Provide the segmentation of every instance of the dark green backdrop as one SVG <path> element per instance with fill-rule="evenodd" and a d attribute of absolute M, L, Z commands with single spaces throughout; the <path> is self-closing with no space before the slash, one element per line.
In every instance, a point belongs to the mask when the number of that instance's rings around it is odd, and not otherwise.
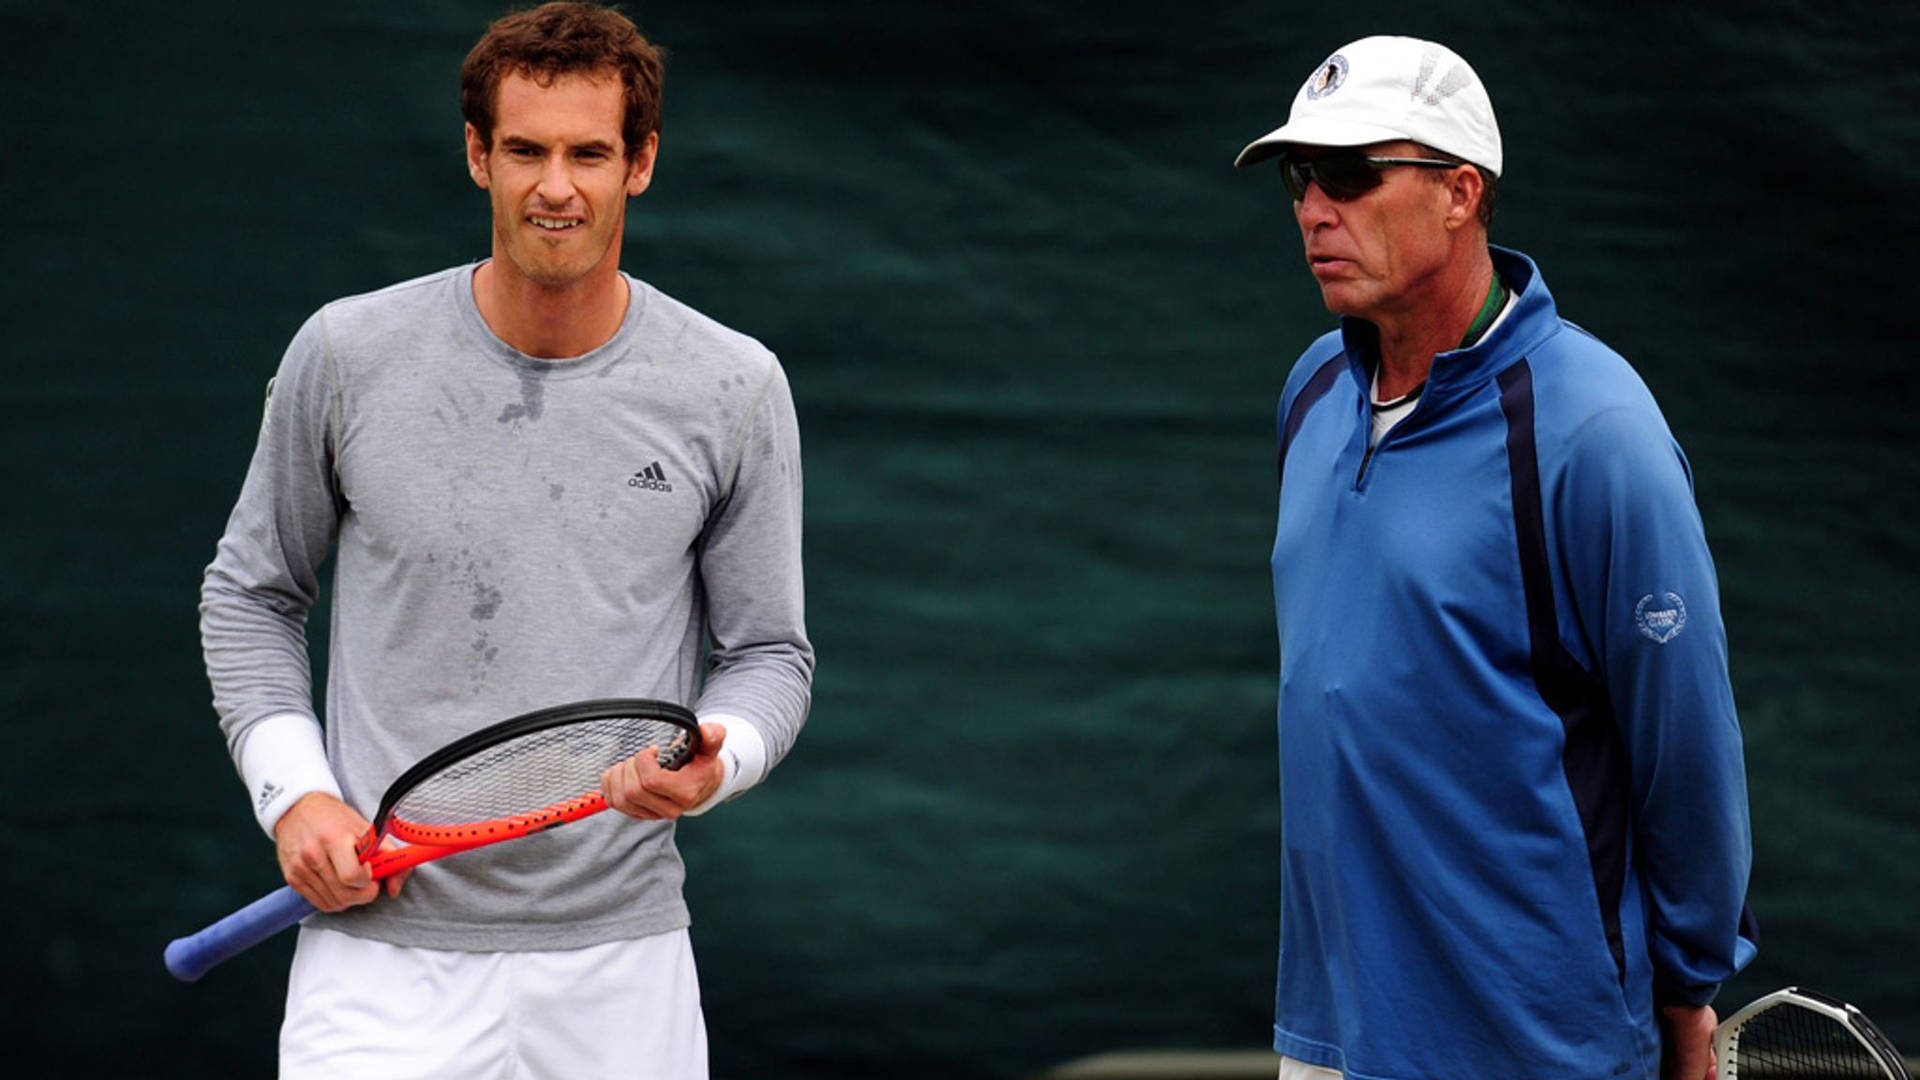
<path fill-rule="evenodd" d="M 1721 1003 L 1797 981 L 1854 999 L 1920 1050 L 1913 665 L 1920 537 L 1913 339 L 1919 21 L 1912 5 L 1752 2 L 1731 13 L 1650 5 L 971 4 L 921 8 L 802 0 L 721 5 L 660 0 L 629 7 L 673 54 L 658 178 L 630 215 L 627 269 L 773 346 L 791 373 L 807 446 L 809 614 L 821 661 L 812 725 L 786 766 L 752 798 L 683 828 L 716 1069 L 721 1077 L 1014 1077 L 1087 1052 L 1142 1046 L 1251 1047 L 1266 1041 L 1275 931 L 1274 644 L 1265 564 L 1273 510 L 1271 406 L 1294 352 L 1326 326 L 1275 176 L 1229 168 L 1240 145 L 1281 121 L 1300 78 L 1333 47 L 1368 32 L 1406 32 L 1447 40 L 1477 65 L 1499 107 L 1509 158 L 1495 238 L 1536 255 L 1569 314 L 1637 363 L 1690 453 L 1720 570 L 1752 781 L 1763 955 Z M 8 377 L 0 390 L 6 526 L 0 545 L 0 709 L 4 709 L 5 1044 L 79 1075 L 266 1075 L 287 957 L 284 942 L 182 987 L 158 963 L 163 941 L 275 884 L 270 855 L 221 750 L 197 653 L 196 588 L 249 456 L 261 389 L 295 327 L 320 303 L 485 254 L 486 205 L 462 169 L 454 72 L 494 3 L 3 6 Z"/>

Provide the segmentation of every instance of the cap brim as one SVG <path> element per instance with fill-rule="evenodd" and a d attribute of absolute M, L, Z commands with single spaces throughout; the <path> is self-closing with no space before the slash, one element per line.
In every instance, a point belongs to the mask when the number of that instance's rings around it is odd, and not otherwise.
<path fill-rule="evenodd" d="M 1247 167 L 1280 155 L 1290 146 L 1298 145 L 1333 147 L 1351 147 L 1410 139 L 1407 134 L 1385 127 L 1324 118 L 1315 118 L 1291 122 L 1250 143 L 1235 159 L 1235 167 Z"/>

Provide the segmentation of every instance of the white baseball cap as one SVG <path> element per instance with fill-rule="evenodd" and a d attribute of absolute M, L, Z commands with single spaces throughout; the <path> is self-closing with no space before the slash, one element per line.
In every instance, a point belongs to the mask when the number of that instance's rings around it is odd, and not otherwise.
<path fill-rule="evenodd" d="M 1289 145 L 1348 147 L 1408 139 L 1458 157 L 1499 176 L 1503 162 L 1501 139 L 1487 90 L 1467 62 L 1444 45 L 1410 37 L 1372 36 L 1345 45 L 1320 64 L 1297 92 L 1286 124 L 1246 146 L 1234 163 L 1241 168 L 1282 154 Z"/>

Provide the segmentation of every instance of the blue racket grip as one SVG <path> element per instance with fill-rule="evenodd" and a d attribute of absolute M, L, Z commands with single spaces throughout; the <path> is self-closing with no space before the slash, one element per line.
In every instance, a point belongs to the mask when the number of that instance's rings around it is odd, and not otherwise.
<path fill-rule="evenodd" d="M 214 966 L 293 926 L 317 909 L 291 887 L 286 886 L 253 902 L 194 934 L 174 940 L 165 949 L 165 964 L 171 974 L 182 981 L 196 981 Z"/>

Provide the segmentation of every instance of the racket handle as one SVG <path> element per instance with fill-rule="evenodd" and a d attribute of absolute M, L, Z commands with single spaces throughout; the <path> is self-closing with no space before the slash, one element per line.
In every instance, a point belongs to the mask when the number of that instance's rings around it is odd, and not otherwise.
<path fill-rule="evenodd" d="M 170 973 L 182 981 L 195 981 L 213 967 L 296 924 L 317 910 L 290 885 L 265 896 L 191 935 L 174 940 L 165 949 L 165 964 Z"/>

